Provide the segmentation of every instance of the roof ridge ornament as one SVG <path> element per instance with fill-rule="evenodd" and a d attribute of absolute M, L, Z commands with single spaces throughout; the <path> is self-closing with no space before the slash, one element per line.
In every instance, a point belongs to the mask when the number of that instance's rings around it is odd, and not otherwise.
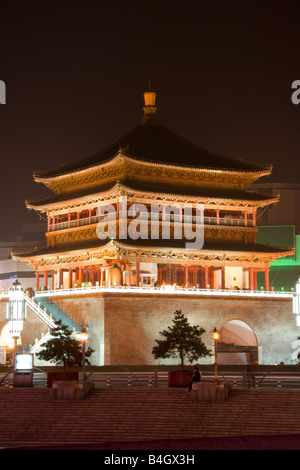
<path fill-rule="evenodd" d="M 156 102 L 156 92 L 152 91 L 150 85 L 150 79 L 149 81 L 149 87 L 148 91 L 144 92 L 144 101 L 145 105 L 143 108 L 144 114 L 142 120 L 142 124 L 151 119 L 156 119 L 156 115 L 157 107 L 155 106 Z"/>

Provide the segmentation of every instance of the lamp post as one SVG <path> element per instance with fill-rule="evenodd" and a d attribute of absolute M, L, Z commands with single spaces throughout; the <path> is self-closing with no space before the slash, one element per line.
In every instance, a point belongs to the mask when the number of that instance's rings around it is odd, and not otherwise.
<path fill-rule="evenodd" d="M 212 332 L 212 336 L 214 341 L 214 346 L 215 364 L 215 379 L 216 381 L 218 377 L 218 373 L 217 366 L 218 368 L 217 357 L 217 342 L 220 338 L 220 334 L 217 329 L 216 327 L 215 327 Z"/>
<path fill-rule="evenodd" d="M 80 334 L 80 338 L 82 342 L 82 357 L 83 365 L 82 370 L 83 380 L 86 380 L 85 361 L 86 363 L 85 356 L 85 344 L 88 339 L 88 335 L 86 329 L 84 328 Z"/>
<path fill-rule="evenodd" d="M 26 319 L 25 298 L 24 300 L 23 290 L 20 284 L 17 279 L 13 285 L 9 293 L 9 299 L 6 306 L 6 319 L 9 324 L 9 329 L 13 339 L 14 339 L 14 364 L 17 350 L 17 341 L 20 336 L 23 329 L 23 324 Z"/>

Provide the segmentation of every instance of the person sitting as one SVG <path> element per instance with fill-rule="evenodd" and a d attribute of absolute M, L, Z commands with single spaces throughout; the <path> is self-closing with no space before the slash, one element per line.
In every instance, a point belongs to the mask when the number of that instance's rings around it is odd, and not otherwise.
<path fill-rule="evenodd" d="M 197 363 L 194 367 L 193 373 L 190 382 L 188 392 L 191 392 L 192 387 L 192 383 L 195 382 L 200 382 L 202 377 L 202 375 L 200 371 L 199 370 L 199 366 Z"/>

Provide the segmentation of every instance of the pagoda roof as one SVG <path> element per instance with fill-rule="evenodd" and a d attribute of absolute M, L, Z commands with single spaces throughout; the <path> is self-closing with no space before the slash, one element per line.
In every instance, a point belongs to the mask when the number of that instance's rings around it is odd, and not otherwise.
<path fill-rule="evenodd" d="M 146 112 L 141 122 L 129 132 L 116 140 L 115 142 L 91 156 L 76 163 L 63 166 L 57 169 L 49 171 L 35 173 L 35 177 L 42 180 L 44 179 L 53 178 L 96 167 L 105 163 L 113 159 L 120 151 L 125 155 L 133 159 L 146 162 L 197 168 L 199 169 L 230 170 L 241 172 L 265 172 L 270 173 L 272 169 L 272 165 L 258 165 L 246 162 L 241 159 L 234 159 L 222 156 L 218 154 L 205 149 L 187 140 L 171 130 L 157 120 L 155 112 L 151 112 L 151 106 L 143 108 Z"/>
<path fill-rule="evenodd" d="M 250 192 L 239 190 L 221 188 L 201 187 L 187 187 L 179 188 L 178 185 L 167 185 L 141 182 L 133 180 L 127 181 L 126 180 L 115 183 L 108 183 L 94 188 L 92 193 L 90 188 L 70 193 L 64 194 L 38 201 L 26 201 L 27 207 L 42 210 L 50 210 L 61 206 L 72 205 L 78 199 L 81 204 L 86 203 L 90 203 L 92 199 L 96 199 L 106 194 L 110 195 L 114 193 L 117 195 L 133 193 L 151 197 L 156 201 L 160 198 L 194 198 L 200 200 L 211 200 L 221 202 L 235 201 L 248 202 L 260 205 L 267 205 L 271 203 L 278 202 L 279 195 L 262 194 L 254 192 Z"/>
<path fill-rule="evenodd" d="M 133 241 L 129 240 L 124 241 L 118 240 L 94 240 L 62 245 L 58 245 L 52 248 L 44 248 L 29 252 L 17 253 L 12 251 L 12 257 L 15 259 L 25 260 L 29 261 L 35 259 L 48 258 L 61 256 L 65 257 L 77 253 L 83 254 L 86 252 L 94 252 L 98 250 L 108 250 L 112 248 L 116 248 L 116 253 L 120 250 L 128 250 L 142 252 L 148 250 L 154 250 L 159 258 L 159 252 L 170 251 L 170 260 L 172 251 L 176 251 L 181 253 L 183 257 L 193 253 L 205 256 L 210 254 L 215 255 L 220 254 L 223 258 L 228 254 L 236 254 L 238 256 L 242 254 L 250 254 L 273 259 L 294 254 L 294 248 L 280 247 L 258 244 L 253 245 L 249 244 L 247 245 L 230 241 L 216 241 L 206 240 L 202 249 L 198 250 L 186 249 L 185 244 L 185 240 L 146 240 L 138 239 Z"/>

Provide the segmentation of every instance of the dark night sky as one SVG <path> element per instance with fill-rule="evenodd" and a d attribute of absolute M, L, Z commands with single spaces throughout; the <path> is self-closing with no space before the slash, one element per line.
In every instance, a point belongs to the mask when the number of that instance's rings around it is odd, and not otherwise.
<path fill-rule="evenodd" d="M 88 1 L 82 2 L 70 1 L 52 2 L 14 1 L 1 6 L 0 54 L 0 79 L 5 81 L 7 89 L 7 104 L 0 106 L 1 203 L 0 236 L 1 241 L 15 238 L 22 224 L 38 221 L 38 216 L 25 208 L 24 199 L 40 199 L 49 194 L 44 188 L 33 182 L 32 171 L 52 169 L 86 158 L 116 140 L 136 125 L 142 117 L 143 95 L 149 79 L 157 95 L 158 119 L 168 127 L 194 143 L 225 156 L 257 162 L 274 162 L 274 171 L 270 181 L 299 183 L 300 105 L 296 106 L 291 103 L 291 83 L 300 78 L 300 27 L 300 2 L 291 0 L 236 0 L 170 0 L 128 0 Z"/>

